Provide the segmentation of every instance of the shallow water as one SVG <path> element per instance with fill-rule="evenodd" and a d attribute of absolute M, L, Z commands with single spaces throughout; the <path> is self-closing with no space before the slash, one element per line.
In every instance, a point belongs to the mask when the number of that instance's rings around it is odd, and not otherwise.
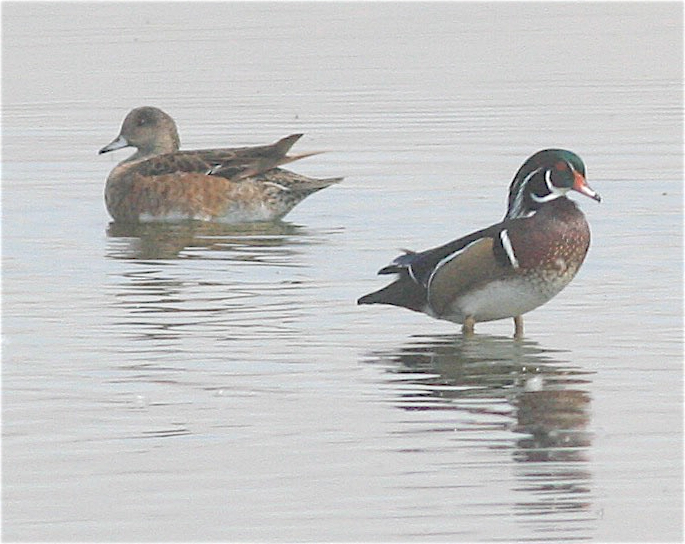
<path fill-rule="evenodd" d="M 3 4 L 3 444 L 3 538 L 7 540 L 508 541 L 674 541 L 682 539 L 682 16 L 678 4 L 482 4 L 474 3 L 408 4 L 59 4 Z M 577 278 L 560 296 L 526 317 L 526 340 L 514 342 L 510 320 L 481 325 L 473 339 L 463 339 L 454 325 L 393 308 L 354 306 L 357 297 L 385 283 L 374 274 L 403 248 L 426 249 L 498 220 L 504 211 L 507 184 L 524 159 L 539 148 L 570 147 L 585 159 L 590 183 L 604 198 L 601 205 L 578 196 L 594 232 L 590 253 Z M 142 104 L 158 105 L 176 118 L 185 148 L 263 144 L 290 133 L 305 132 L 296 151 L 329 150 L 291 166 L 298 172 L 316 177 L 345 176 L 345 182 L 309 197 L 279 223 L 236 226 L 186 225 L 129 227 L 110 224 L 102 198 L 105 177 L 126 152 L 97 157 L 97 150 L 114 137 L 127 110 Z"/>

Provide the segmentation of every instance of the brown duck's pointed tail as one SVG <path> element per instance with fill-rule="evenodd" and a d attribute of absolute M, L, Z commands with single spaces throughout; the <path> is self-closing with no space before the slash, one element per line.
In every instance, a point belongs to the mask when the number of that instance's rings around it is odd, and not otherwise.
<path fill-rule="evenodd" d="M 274 144 L 274 156 L 278 158 L 277 166 L 315 155 L 323 153 L 323 151 L 317 151 L 288 155 L 287 154 L 291 148 L 304 134 L 293 134 L 283 138 Z"/>
<path fill-rule="evenodd" d="M 285 156 L 291 148 L 303 135 L 302 133 L 298 134 L 293 134 L 285 137 L 277 141 L 273 146 L 275 151 L 280 155 Z"/>
<path fill-rule="evenodd" d="M 229 177 L 233 180 L 238 180 L 252 177 L 291 162 L 307 157 L 323 153 L 322 151 L 317 151 L 288 155 L 286 154 L 294 144 L 304 134 L 293 134 L 282 139 L 268 147 L 267 152 L 254 158 L 235 174 Z"/>
<path fill-rule="evenodd" d="M 323 189 L 331 185 L 339 183 L 345 179 L 342 177 L 337 177 L 335 178 L 322 178 L 320 179 L 312 178 L 305 183 L 307 184 L 303 184 L 306 188 L 316 190 Z"/>
<path fill-rule="evenodd" d="M 324 153 L 326 151 L 312 151 L 314 152 L 309 152 L 297 154 L 283 156 L 278 164 L 279 165 L 285 164 L 308 157 Z"/>

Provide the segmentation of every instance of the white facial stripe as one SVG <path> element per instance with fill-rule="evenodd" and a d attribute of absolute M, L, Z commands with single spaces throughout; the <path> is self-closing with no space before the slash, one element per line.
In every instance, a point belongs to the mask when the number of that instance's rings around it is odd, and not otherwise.
<path fill-rule="evenodd" d="M 541 171 L 542 167 L 540 167 L 529 173 L 520 183 L 517 188 L 518 192 L 517 192 L 512 206 L 510 211 L 507 215 L 508 218 L 519 217 L 523 212 L 523 204 L 524 190 L 527 184 L 530 180 L 534 176 Z"/>
<path fill-rule="evenodd" d="M 569 189 L 556 187 L 551 180 L 551 169 L 545 170 L 545 183 L 548 189 L 549 194 L 541 197 L 531 192 L 531 197 L 534 202 L 541 203 L 548 202 L 565 195 Z"/>
<path fill-rule="evenodd" d="M 519 264 L 514 252 L 513 248 L 506 229 L 503 229 L 499 234 L 502 245 L 513 268 L 518 270 Z"/>
<path fill-rule="evenodd" d="M 538 168 L 530 173 L 525 177 L 523 181 L 523 185 L 524 185 L 536 174 L 543 168 L 541 167 Z"/>

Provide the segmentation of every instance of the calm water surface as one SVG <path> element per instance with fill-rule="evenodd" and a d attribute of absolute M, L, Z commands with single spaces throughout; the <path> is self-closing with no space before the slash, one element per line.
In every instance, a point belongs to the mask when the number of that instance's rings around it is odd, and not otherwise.
<path fill-rule="evenodd" d="M 2 205 L 3 309 L 2 537 L 7 540 L 494 541 L 677 541 L 683 539 L 682 382 L 682 5 L 665 3 L 405 4 L 60 4 L 3 4 Z M 570 147 L 585 159 L 591 185 L 605 197 L 601 204 L 578 198 L 594 232 L 590 253 L 576 280 L 554 301 L 526 316 L 526 340 L 514 342 L 509 320 L 481 325 L 473 339 L 463 339 L 454 325 L 392 308 L 354 306 L 357 297 L 384 284 L 374 274 L 403 248 L 425 249 L 499 220 L 504 212 L 508 183 L 527 155 L 550 146 Z M 126 112 L 141 104 L 160 106 L 177 119 L 184 147 L 259 145 L 297 131 L 305 133 L 296 150 L 329 150 L 292 167 L 310 176 L 345 176 L 345 182 L 308 198 L 280 223 L 237 226 L 191 225 L 129 227 L 110 224 L 102 198 L 105 177 L 126 152 L 97 157 L 97 150 L 113 139 Z"/>

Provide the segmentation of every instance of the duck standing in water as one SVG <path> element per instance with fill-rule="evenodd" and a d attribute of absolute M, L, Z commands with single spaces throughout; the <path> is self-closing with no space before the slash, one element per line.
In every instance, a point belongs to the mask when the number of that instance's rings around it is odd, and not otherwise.
<path fill-rule="evenodd" d="M 343 178 L 314 179 L 285 170 L 278 166 L 315 154 L 286 155 L 302 134 L 288 136 L 271 145 L 248 147 L 181 151 L 179 138 L 175 122 L 168 114 L 155 107 L 140 107 L 131 111 L 124 120 L 118 137 L 100 150 L 100 154 L 132 146 L 138 150 L 114 168 L 108 177 L 105 189 L 105 199 L 107 210 L 115 221 L 130 222 L 192 220 L 217 221 L 230 223 L 275 220 L 283 217 L 296 205 L 312 193 L 339 182 Z"/>
<path fill-rule="evenodd" d="M 387 287 L 359 298 L 358 304 L 385 304 L 398 306 L 460 324 L 465 335 L 473 335 L 475 323 L 510 318 L 514 318 L 516 338 L 523 335 L 522 315 L 546 303 L 570 283 L 584 260 L 590 244 L 590 230 L 584 215 L 566 195 L 572 190 L 598 201 L 602 199 L 586 182 L 585 165 L 575 153 L 561 149 L 545 149 L 534 154 L 522 165 L 510 185 L 507 213 L 502 221 L 436 248 L 420 252 L 407 252 L 380 270 L 378 274 L 398 274 L 397 279 Z"/>

